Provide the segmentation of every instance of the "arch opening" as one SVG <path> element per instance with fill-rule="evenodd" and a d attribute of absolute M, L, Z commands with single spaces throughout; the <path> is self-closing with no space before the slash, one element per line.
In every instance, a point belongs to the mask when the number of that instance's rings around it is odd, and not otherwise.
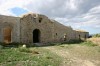
<path fill-rule="evenodd" d="M 34 31 L 33 29 L 33 43 L 39 43 L 40 41 L 40 30 L 39 29 L 35 29 Z"/>
<path fill-rule="evenodd" d="M 4 42 L 7 43 L 11 43 L 11 37 L 12 29 L 8 27 L 4 28 L 3 30 Z"/>

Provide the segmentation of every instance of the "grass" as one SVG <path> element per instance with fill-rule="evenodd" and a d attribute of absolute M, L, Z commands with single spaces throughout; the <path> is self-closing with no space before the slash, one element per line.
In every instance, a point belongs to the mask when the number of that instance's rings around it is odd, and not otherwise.
<path fill-rule="evenodd" d="M 32 51 L 28 48 L 21 47 L 17 49 L 21 52 L 29 53 L 32 53 Z"/>
<path fill-rule="evenodd" d="M 30 47 L 30 48 L 25 48 L 25 47 L 17 46 L 17 47 L 8 47 L 6 46 L 6 47 L 3 47 L 2 45 L 0 45 L 0 66 L 60 66 L 60 64 L 63 62 L 64 57 L 61 57 L 62 55 L 61 54 L 64 53 L 63 55 L 66 56 L 66 58 L 68 58 L 68 59 L 74 59 L 72 58 L 74 56 L 74 57 L 77 57 L 81 59 L 91 59 L 91 60 L 97 60 L 100 59 L 99 55 L 100 55 L 100 47 L 95 44 L 93 42 L 90 41 L 80 42 L 78 40 L 76 43 L 75 41 L 72 41 L 72 42 L 67 44 L 67 43 L 58 43 L 58 44 L 53 44 L 53 46 L 51 46 L 51 43 L 50 46 L 47 47 L 51 49 L 46 49 L 47 46 L 44 47 Z M 66 60 L 66 62 L 70 62 L 69 60 Z M 67 55 L 67 51 L 70 55 Z M 67 56 L 70 56 L 71 55 L 72 57 L 69 57 L 69 58 Z M 58 54 L 56 52 L 58 52 Z M 54 51 L 56 51 L 54 52 Z M 59 54 L 59 53 L 61 53 Z M 75 43 L 74 42 L 75 42 Z M 78 42 L 78 43 L 77 42 Z M 60 45 L 59 45 L 60 44 Z M 53 48 L 53 49 L 52 49 Z"/>
<path fill-rule="evenodd" d="M 81 45 L 93 47 L 93 46 L 97 46 L 97 44 L 96 44 L 91 41 L 85 41 L 83 42 L 84 41 L 77 43 L 75 42 L 74 44 L 73 42 L 69 43 L 65 43 L 61 45 L 58 46 L 62 47 L 66 47 L 64 46 L 69 47 L 71 45 L 76 44 L 80 44 Z"/>
<path fill-rule="evenodd" d="M 25 48 L 19 47 L 21 48 L 9 48 L 1 49 L 0 52 L 0 66 L 59 66 L 60 65 L 60 61 L 61 61 L 60 57 L 53 53 L 49 52 L 49 50 L 45 50 L 41 48 L 37 47 L 39 48 L 33 47 L 35 48 Z"/>
<path fill-rule="evenodd" d="M 90 41 L 85 41 L 85 42 L 74 44 L 63 44 L 56 47 L 54 47 L 59 49 L 57 50 L 62 50 L 63 53 L 63 50 L 65 54 L 66 52 L 70 53 L 71 56 L 72 54 L 72 57 L 76 57 L 81 59 L 84 60 L 95 60 L 96 62 L 96 60 L 100 61 L 100 46 L 97 45 Z M 72 58 L 71 57 L 71 59 L 72 59 Z"/>
<path fill-rule="evenodd" d="M 96 37 L 97 38 L 92 37 L 94 38 L 89 38 L 88 41 L 90 41 L 94 43 L 95 44 L 100 45 L 100 38 Z"/>
<path fill-rule="evenodd" d="M 94 43 L 90 41 L 87 41 L 80 44 L 82 45 L 91 46 L 89 47 L 97 46 L 97 44 L 94 44 Z"/>

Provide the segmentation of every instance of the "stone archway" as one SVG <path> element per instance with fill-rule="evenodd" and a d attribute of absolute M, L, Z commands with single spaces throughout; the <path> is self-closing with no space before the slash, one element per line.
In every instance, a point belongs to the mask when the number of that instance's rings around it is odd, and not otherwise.
<path fill-rule="evenodd" d="M 33 43 L 39 43 L 40 41 L 40 30 L 39 29 L 35 29 L 34 31 L 33 29 Z"/>
<path fill-rule="evenodd" d="M 5 27 L 7 28 L 3 28 L 3 32 L 4 40 L 5 43 L 11 43 L 11 39 L 12 29 L 9 27 Z"/>

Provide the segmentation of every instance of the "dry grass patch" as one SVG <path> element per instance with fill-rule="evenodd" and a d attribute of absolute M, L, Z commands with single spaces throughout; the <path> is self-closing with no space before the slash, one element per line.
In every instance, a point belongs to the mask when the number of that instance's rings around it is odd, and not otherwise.
<path fill-rule="evenodd" d="M 90 41 L 94 43 L 95 44 L 99 45 L 100 47 L 100 38 L 90 38 L 86 41 Z"/>

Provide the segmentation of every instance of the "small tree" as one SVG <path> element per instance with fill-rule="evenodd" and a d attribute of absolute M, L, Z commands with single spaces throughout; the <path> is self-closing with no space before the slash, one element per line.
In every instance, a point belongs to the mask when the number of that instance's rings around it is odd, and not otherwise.
<path fill-rule="evenodd" d="M 100 37 L 100 34 L 94 34 L 93 37 Z"/>

